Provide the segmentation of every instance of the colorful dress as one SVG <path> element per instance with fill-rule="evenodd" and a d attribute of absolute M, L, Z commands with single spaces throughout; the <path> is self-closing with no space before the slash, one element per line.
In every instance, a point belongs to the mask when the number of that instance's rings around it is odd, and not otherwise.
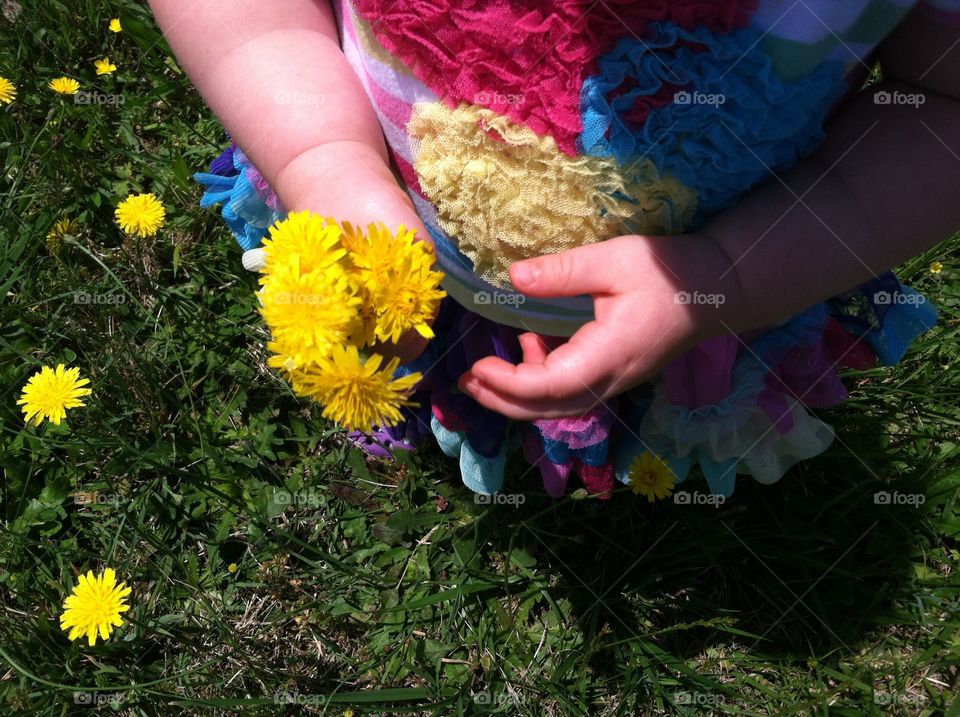
<path fill-rule="evenodd" d="M 378 114 L 395 167 L 435 243 L 448 294 L 426 353 L 399 371 L 425 373 L 404 423 L 371 435 L 353 435 L 373 452 L 409 448 L 429 437 L 458 462 L 465 485 L 484 494 L 502 490 L 507 456 L 516 447 L 539 472 L 549 495 L 560 496 L 579 480 L 589 492 L 608 497 L 617 480 L 629 483 L 632 461 L 648 450 L 666 461 L 680 482 L 698 465 L 712 493 L 731 496 L 738 473 L 775 483 L 794 464 L 825 451 L 834 431 L 807 410 L 831 407 L 848 397 L 836 368 L 896 364 L 914 339 L 937 322 L 935 307 L 888 272 L 751 337 L 723 336 L 702 343 L 670 363 L 655 380 L 600 404 L 579 418 L 515 422 L 484 408 L 456 389 L 457 378 L 477 360 L 489 354 L 519 362 L 518 333 L 530 330 L 560 342 L 593 317 L 591 298 L 535 299 L 512 292 L 507 270 L 513 261 L 624 235 L 686 233 L 819 146 L 830 111 L 864 83 L 876 45 L 912 10 L 940 23 L 960 24 L 960 0 L 571 0 L 336 0 L 342 47 Z M 238 147 L 231 145 L 198 180 L 207 188 L 201 205 L 218 205 L 244 250 L 254 249 L 283 212 L 277 197 Z"/>

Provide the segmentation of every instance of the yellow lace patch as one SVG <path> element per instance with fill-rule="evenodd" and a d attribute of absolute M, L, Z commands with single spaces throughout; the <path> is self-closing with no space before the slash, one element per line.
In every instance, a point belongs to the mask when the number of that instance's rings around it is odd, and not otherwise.
<path fill-rule="evenodd" d="M 674 177 L 661 177 L 652 161 L 641 160 L 625 170 L 613 159 L 582 156 L 572 157 L 560 152 L 551 136 L 541 136 L 487 109 L 464 104 L 453 110 L 438 103 L 417 103 L 408 127 L 414 152 L 414 166 L 424 192 L 437 209 L 440 225 L 474 263 L 476 274 L 496 286 L 511 288 L 507 270 L 514 261 L 564 250 L 630 233 L 651 235 L 681 233 L 689 225 L 696 207 L 696 193 Z"/>

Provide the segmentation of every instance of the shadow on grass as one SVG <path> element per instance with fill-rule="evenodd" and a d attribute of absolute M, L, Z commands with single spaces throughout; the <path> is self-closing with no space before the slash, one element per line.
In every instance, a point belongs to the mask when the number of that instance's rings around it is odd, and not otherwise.
<path fill-rule="evenodd" d="M 576 620 L 588 642 L 625 643 L 637 640 L 655 656 L 660 650 L 681 659 L 698 655 L 721 637 L 757 654 L 802 659 L 838 651 L 856 654 L 856 643 L 877 627 L 899 621 L 892 603 L 905 595 L 914 573 L 912 562 L 929 513 L 938 507 L 924 495 L 939 466 L 932 457 L 903 464 L 903 458 L 883 445 L 883 418 L 856 415 L 846 417 L 831 448 L 824 455 L 793 468 L 780 482 L 767 487 L 741 475 L 734 495 L 720 507 L 678 504 L 669 500 L 652 505 L 623 486 L 611 502 L 564 500 L 551 505 L 551 499 L 531 490 L 537 472 L 525 474 L 527 501 L 521 508 L 498 507 L 501 518 L 483 521 L 482 539 L 503 550 L 520 543 L 542 566 L 565 577 L 556 592 L 570 600 Z M 692 475 L 678 490 L 708 492 L 704 479 Z M 599 650 L 593 667 L 601 668 L 605 651 Z"/>

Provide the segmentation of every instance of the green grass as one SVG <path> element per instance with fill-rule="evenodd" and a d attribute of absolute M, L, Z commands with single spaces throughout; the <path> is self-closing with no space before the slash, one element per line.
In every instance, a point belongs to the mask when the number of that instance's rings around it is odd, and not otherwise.
<path fill-rule="evenodd" d="M 219 219 L 195 206 L 201 192 L 188 177 L 215 157 L 224 141 L 218 127 L 171 58 L 146 10 L 135 2 L 44 1 L 28 5 L 12 24 L 0 16 L 0 73 L 17 83 L 19 99 L 0 111 L 0 492 L 0 711 L 11 716 L 85 713 L 74 692 L 114 696 L 99 712 L 135 715 L 224 714 L 385 714 L 638 715 L 673 714 L 960 715 L 960 467 L 960 353 L 960 241 L 955 239 L 901 267 L 900 275 L 942 307 L 942 320 L 897 367 L 845 374 L 852 400 L 822 415 L 839 431 L 833 448 L 768 488 L 743 480 L 722 509 L 630 500 L 548 499 L 534 474 L 514 464 L 509 480 L 527 495 L 522 506 L 476 506 L 449 461 L 434 449 L 390 463 L 368 461 L 264 366 L 264 331 L 255 311 L 255 278 L 241 269 L 239 251 Z M 125 627 L 96 648 L 68 641 L 58 626 L 60 606 L 79 572 L 112 565 L 134 589 Z M 31 372 L 61 361 L 81 368 L 95 390 L 86 407 L 71 413 L 66 427 L 24 428 L 15 400 Z M 168 207 L 168 224 L 157 241 L 125 241 L 111 219 L 114 205 L 131 191 L 154 191 Z M 125 95 L 123 106 L 77 106 L 43 88 L 60 73 L 75 76 L 88 89 Z M 62 215 L 77 219 L 79 229 L 55 257 L 43 238 Z M 876 504 L 876 491 L 923 495 L 920 506 Z M 121 69 L 111 78 L 94 78 L 92 62 L 107 53 Z M 73 494 L 93 490 L 110 502 L 77 506 Z M 78 292 L 125 299 L 79 304 Z M 112 36 L 105 24 L 119 14 L 126 32 Z M 287 692 L 314 707 L 273 703 Z M 926 271 L 934 257 L 946 264 L 938 277 Z"/>

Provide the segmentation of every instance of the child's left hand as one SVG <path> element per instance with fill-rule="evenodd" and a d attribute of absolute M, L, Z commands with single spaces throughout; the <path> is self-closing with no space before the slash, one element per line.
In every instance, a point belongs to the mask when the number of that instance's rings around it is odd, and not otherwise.
<path fill-rule="evenodd" d="M 730 331 L 741 305 L 737 274 L 726 255 L 712 239 L 696 235 L 661 237 L 627 236 L 513 264 L 509 272 L 516 290 L 537 298 L 593 294 L 595 318 L 564 343 L 550 352 L 536 333 L 522 334 L 523 362 L 516 366 L 495 357 L 487 357 L 474 364 L 460 379 L 459 386 L 486 407 L 520 421 L 581 415 L 599 403 L 650 378 L 670 360 L 705 339 Z"/>

